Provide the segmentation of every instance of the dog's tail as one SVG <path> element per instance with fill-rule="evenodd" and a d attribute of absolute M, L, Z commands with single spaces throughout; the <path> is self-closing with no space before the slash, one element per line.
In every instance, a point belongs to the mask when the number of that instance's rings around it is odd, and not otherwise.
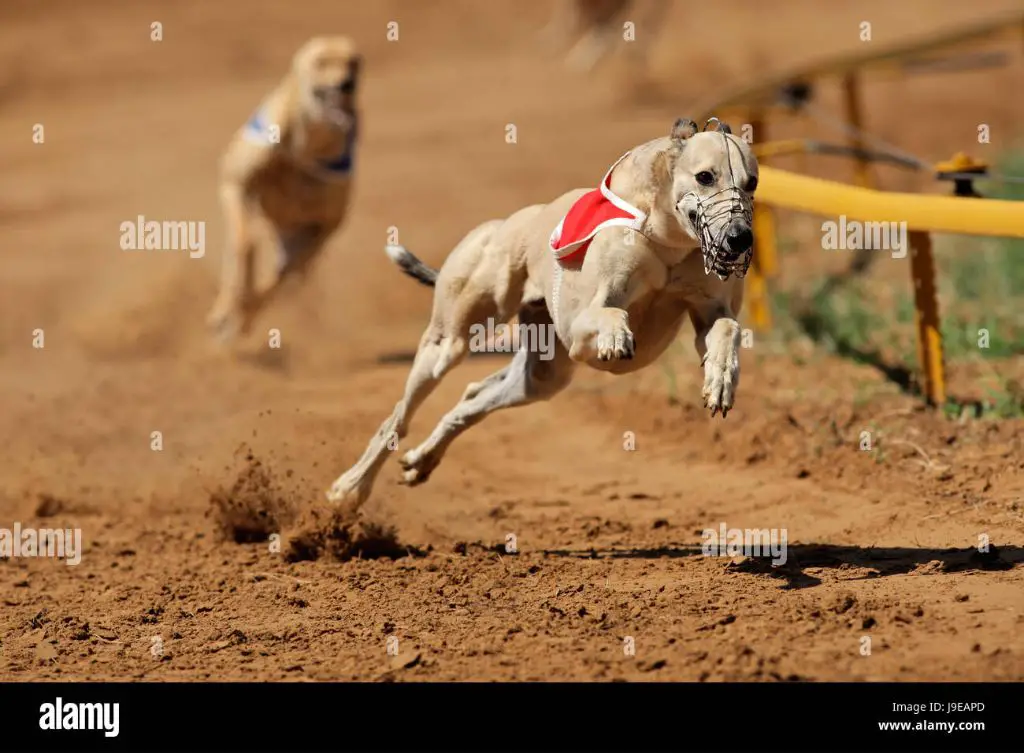
<path fill-rule="evenodd" d="M 385 249 L 386 253 L 391 260 L 396 263 L 403 272 L 423 284 L 431 287 L 435 285 L 438 274 L 437 270 L 425 264 L 406 248 L 400 245 L 387 245 Z"/>

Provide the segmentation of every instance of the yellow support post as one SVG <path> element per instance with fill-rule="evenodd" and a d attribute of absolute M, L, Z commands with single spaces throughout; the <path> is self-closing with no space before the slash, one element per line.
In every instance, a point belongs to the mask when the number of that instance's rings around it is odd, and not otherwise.
<path fill-rule="evenodd" d="M 843 81 L 844 99 L 847 122 L 860 133 L 864 127 L 858 77 L 854 71 L 844 74 Z M 874 188 L 874 183 L 869 161 L 860 157 L 856 159 L 856 183 L 864 188 Z M 850 145 L 856 149 L 864 149 L 866 145 L 858 135 L 850 138 Z"/>
<path fill-rule="evenodd" d="M 754 242 L 752 263 L 748 274 L 745 292 L 753 326 L 756 331 L 765 332 L 771 330 L 772 322 L 766 278 L 777 275 L 777 242 L 773 211 L 771 207 L 758 203 L 755 198 L 752 221 Z M 756 141 L 763 144 L 767 141 L 763 119 L 761 112 L 752 112 L 749 121 Z"/>
<path fill-rule="evenodd" d="M 753 213 L 753 232 L 755 240 L 755 248 L 754 261 L 758 266 L 761 273 L 768 279 L 772 279 L 778 276 L 778 263 L 776 217 L 772 207 L 763 203 L 757 203 L 755 199 Z"/>
<path fill-rule="evenodd" d="M 929 404 L 936 406 L 944 405 L 946 398 L 946 389 L 941 334 L 935 284 L 935 270 L 930 233 L 922 231 L 912 231 L 909 235 L 912 277 L 914 285 L 915 317 L 918 330 L 918 356 L 925 378 L 925 395 Z"/>
<path fill-rule="evenodd" d="M 765 278 L 758 266 L 756 245 L 753 260 L 747 275 L 744 296 L 748 303 L 753 329 L 758 332 L 765 332 L 770 331 L 772 325 L 771 312 L 768 303 L 768 293 Z"/>

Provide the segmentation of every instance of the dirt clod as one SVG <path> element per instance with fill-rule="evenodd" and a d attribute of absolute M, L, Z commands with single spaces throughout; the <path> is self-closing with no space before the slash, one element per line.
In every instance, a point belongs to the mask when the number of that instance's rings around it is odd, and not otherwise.
<path fill-rule="evenodd" d="M 66 504 L 60 499 L 48 493 L 39 493 L 35 511 L 35 515 L 43 518 L 55 516 L 67 508 Z"/>
<path fill-rule="evenodd" d="M 288 545 L 284 555 L 289 562 L 314 560 L 324 557 L 345 561 L 355 558 L 371 559 L 378 558 L 394 559 L 418 553 L 418 550 L 400 545 L 394 528 L 361 519 L 358 513 L 350 508 L 319 505 L 308 508 L 294 526 L 285 535 Z"/>
<path fill-rule="evenodd" d="M 294 489 L 288 489 L 274 473 L 247 448 L 243 445 L 236 454 L 243 454 L 244 465 L 230 487 L 220 487 L 210 494 L 211 512 L 220 531 L 224 537 L 237 543 L 253 543 L 267 540 L 272 533 L 278 532 L 295 518 L 296 496 Z"/>

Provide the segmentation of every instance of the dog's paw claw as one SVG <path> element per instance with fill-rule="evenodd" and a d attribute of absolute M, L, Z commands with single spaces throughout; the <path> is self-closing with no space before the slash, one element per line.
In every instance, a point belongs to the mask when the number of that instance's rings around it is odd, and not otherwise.
<path fill-rule="evenodd" d="M 625 324 L 621 324 L 612 331 L 600 334 L 597 339 L 597 353 L 599 361 L 626 360 L 632 360 L 635 354 L 635 337 Z"/>

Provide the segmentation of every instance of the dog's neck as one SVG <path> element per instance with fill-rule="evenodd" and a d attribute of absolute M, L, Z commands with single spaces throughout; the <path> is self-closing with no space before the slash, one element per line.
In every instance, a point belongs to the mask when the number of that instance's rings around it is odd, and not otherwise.
<path fill-rule="evenodd" d="M 699 249 L 699 244 L 680 225 L 675 212 L 674 201 L 671 191 L 670 138 L 661 138 L 646 143 L 636 148 L 613 172 L 610 186 L 612 191 L 648 214 L 641 231 L 659 257 L 669 266 L 677 264 L 694 251 Z"/>

